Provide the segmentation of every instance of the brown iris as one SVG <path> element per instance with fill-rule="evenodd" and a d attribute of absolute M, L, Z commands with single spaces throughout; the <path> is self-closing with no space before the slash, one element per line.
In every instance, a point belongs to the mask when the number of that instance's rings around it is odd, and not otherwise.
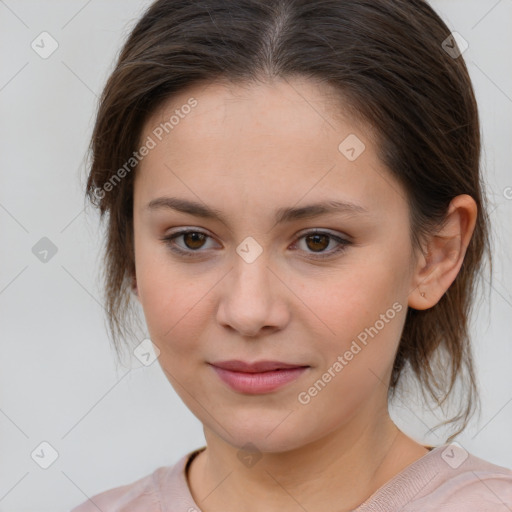
<path fill-rule="evenodd" d="M 192 232 L 188 233 L 182 234 L 184 242 L 189 249 L 197 249 L 201 248 L 206 238 L 206 235 L 198 232 Z"/>
<path fill-rule="evenodd" d="M 317 250 L 315 249 L 321 250 L 325 249 L 329 244 L 329 239 L 331 238 L 327 235 L 323 234 L 314 234 L 306 237 L 306 240 L 314 240 L 313 244 L 317 246 L 316 247 L 312 247 L 308 242 L 308 247 L 312 250 Z M 322 243 L 326 241 L 327 242 L 326 244 Z M 318 245 L 322 246 L 324 247 L 318 247 L 320 246 Z"/>

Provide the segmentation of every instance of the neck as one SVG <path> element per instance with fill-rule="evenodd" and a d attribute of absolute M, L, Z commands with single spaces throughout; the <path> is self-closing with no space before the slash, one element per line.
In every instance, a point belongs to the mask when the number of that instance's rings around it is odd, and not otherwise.
<path fill-rule="evenodd" d="M 298 505 L 307 510 L 319 510 L 337 512 L 353 510 L 390 479 L 407 466 L 428 452 L 425 448 L 407 437 L 392 422 L 387 412 L 375 419 L 374 423 L 354 421 L 318 440 L 297 449 L 276 453 L 262 453 L 260 459 L 252 465 L 244 466 L 238 457 L 239 449 L 229 444 L 205 427 L 206 449 L 195 458 L 189 470 L 189 485 L 193 498 L 204 512 L 220 512 L 226 509 L 225 503 L 230 503 L 230 509 L 242 509 L 248 512 L 296 512 Z"/>

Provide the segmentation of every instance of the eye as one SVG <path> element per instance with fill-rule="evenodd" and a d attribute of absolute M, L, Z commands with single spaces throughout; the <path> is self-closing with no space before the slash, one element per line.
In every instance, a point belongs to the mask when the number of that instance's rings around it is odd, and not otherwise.
<path fill-rule="evenodd" d="M 187 256 L 195 256 L 195 253 L 205 245 L 205 241 L 211 237 L 203 232 L 195 230 L 183 230 L 164 237 L 161 239 L 169 248 L 172 251 L 180 255 Z M 176 244 L 175 239 L 182 238 L 185 245 L 184 248 Z"/>
<path fill-rule="evenodd" d="M 350 241 L 328 232 L 318 230 L 314 230 L 306 233 L 299 237 L 298 241 L 305 240 L 305 252 L 313 251 L 307 256 L 313 259 L 328 258 L 345 250 L 347 246 L 351 244 Z M 160 239 L 169 247 L 169 249 L 174 253 L 185 256 L 196 256 L 211 237 L 202 231 L 190 230 L 182 230 Z M 325 251 L 334 240 L 335 248 L 329 251 Z M 184 247 L 177 244 L 176 240 L 182 238 Z M 292 247 L 296 247 L 297 243 L 296 241 Z"/>
<path fill-rule="evenodd" d="M 317 230 L 313 230 L 302 235 L 298 240 L 300 241 L 304 240 L 306 248 L 314 252 L 308 256 L 314 259 L 321 259 L 331 257 L 341 252 L 345 251 L 347 246 L 351 244 L 350 241 L 328 232 Z M 329 251 L 324 251 L 330 245 L 333 240 L 335 243 L 335 248 Z"/>

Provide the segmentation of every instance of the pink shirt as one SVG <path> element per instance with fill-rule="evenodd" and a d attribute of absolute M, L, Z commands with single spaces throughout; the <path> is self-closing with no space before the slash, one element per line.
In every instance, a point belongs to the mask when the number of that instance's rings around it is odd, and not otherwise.
<path fill-rule="evenodd" d="M 458 444 L 438 446 L 402 471 L 380 488 L 353 512 L 512 512 L 512 471 L 490 463 L 465 452 Z M 108 490 L 96 495 L 70 512 L 106 512 L 202 512 L 190 493 L 186 474 L 187 464 L 192 458 L 207 447 L 202 447 L 185 455 L 172 466 L 158 468 L 153 473 L 130 484 Z"/>

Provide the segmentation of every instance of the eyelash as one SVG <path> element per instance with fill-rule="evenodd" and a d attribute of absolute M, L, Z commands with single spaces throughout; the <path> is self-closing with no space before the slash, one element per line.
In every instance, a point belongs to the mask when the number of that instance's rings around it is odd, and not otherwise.
<path fill-rule="evenodd" d="M 318 230 L 312 230 L 301 235 L 297 240 L 298 241 L 309 236 L 318 235 L 327 235 L 331 241 L 333 240 L 340 244 L 337 248 L 327 253 L 312 253 L 311 259 L 320 260 L 330 258 L 345 251 L 346 249 L 352 242 L 327 232 Z M 179 255 L 187 257 L 193 257 L 201 251 L 185 250 L 179 248 L 174 245 L 174 239 L 187 234 L 194 233 L 198 233 L 210 238 L 206 233 L 198 230 L 183 230 L 162 238 L 161 239 L 171 251 Z"/>

